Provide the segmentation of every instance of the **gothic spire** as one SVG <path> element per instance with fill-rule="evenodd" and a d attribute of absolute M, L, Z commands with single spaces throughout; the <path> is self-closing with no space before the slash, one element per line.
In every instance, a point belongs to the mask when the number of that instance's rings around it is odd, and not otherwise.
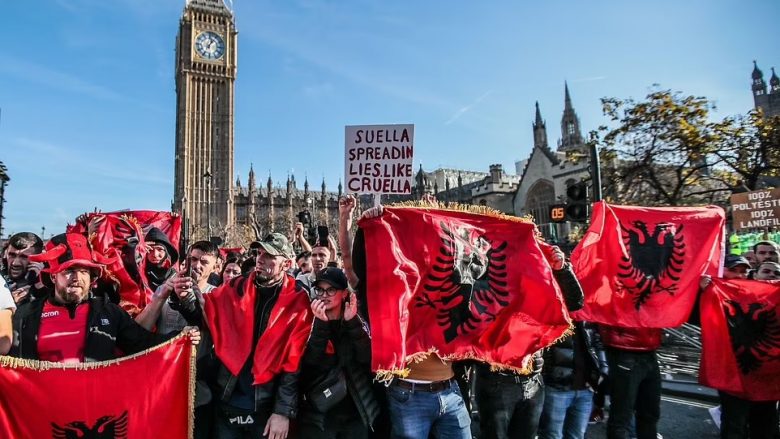
<path fill-rule="evenodd" d="M 770 93 L 774 93 L 780 90 L 780 79 L 777 75 L 774 67 L 771 68 L 772 74 L 770 78 Z"/>
<path fill-rule="evenodd" d="M 581 133 L 579 119 L 573 107 L 567 82 L 565 82 L 565 106 L 561 122 L 561 140 L 558 145 L 558 151 L 567 151 L 584 147 L 584 142 Z"/>
<path fill-rule="evenodd" d="M 544 125 L 540 111 L 539 104 L 537 100 L 535 103 L 535 125 Z"/>
<path fill-rule="evenodd" d="M 546 130 L 546 124 L 542 118 L 539 106 L 538 101 L 536 101 L 535 106 L 536 111 L 535 122 L 531 125 L 533 126 L 534 144 L 534 148 L 541 148 L 543 149 L 548 148 L 548 142 Z"/>
<path fill-rule="evenodd" d="M 763 80 L 763 72 L 757 67 L 757 63 L 755 59 L 754 61 L 753 59 L 754 67 L 752 74 L 752 79 L 756 80 L 760 79 Z"/>
<path fill-rule="evenodd" d="M 248 187 L 251 189 L 255 187 L 256 183 L 255 178 L 255 174 L 253 169 L 253 165 L 254 164 L 250 163 L 250 168 L 248 180 Z"/>

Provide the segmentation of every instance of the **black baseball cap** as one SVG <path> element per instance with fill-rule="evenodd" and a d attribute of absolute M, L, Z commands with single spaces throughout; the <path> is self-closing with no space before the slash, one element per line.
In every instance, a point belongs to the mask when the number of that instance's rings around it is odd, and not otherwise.
<path fill-rule="evenodd" d="M 348 281 L 342 269 L 331 267 L 327 267 L 316 273 L 315 283 L 324 282 L 339 290 L 344 290 L 348 288 Z"/>
<path fill-rule="evenodd" d="M 724 262 L 724 267 L 729 268 L 733 268 L 740 265 L 744 265 L 750 268 L 751 266 L 749 262 L 745 257 L 737 255 L 727 255 Z"/>

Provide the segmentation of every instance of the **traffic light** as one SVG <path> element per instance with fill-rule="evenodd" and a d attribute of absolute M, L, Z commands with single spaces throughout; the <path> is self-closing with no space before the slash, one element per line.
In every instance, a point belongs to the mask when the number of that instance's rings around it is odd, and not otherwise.
<path fill-rule="evenodd" d="M 586 222 L 589 217 L 588 189 L 587 182 L 580 182 L 572 185 L 567 188 L 567 194 L 568 200 L 566 206 L 566 219 L 573 222 Z"/>
<path fill-rule="evenodd" d="M 551 205 L 550 209 L 549 214 L 551 222 L 556 223 L 562 223 L 566 221 L 566 205 L 564 204 Z"/>

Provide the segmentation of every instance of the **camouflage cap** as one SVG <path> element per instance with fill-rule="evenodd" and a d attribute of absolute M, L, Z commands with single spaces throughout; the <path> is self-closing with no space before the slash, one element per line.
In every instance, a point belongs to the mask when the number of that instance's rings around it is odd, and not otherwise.
<path fill-rule="evenodd" d="M 280 233 L 271 233 L 262 240 L 253 242 L 250 246 L 250 248 L 261 248 L 269 254 L 276 256 L 283 256 L 290 259 L 295 258 L 295 253 L 292 245 L 284 235 Z"/>

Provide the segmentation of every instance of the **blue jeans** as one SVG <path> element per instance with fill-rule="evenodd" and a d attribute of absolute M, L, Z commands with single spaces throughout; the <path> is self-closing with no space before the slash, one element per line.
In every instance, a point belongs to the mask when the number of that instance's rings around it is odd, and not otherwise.
<path fill-rule="evenodd" d="M 539 439 L 583 439 L 586 431 L 593 404 L 593 392 L 587 389 L 571 391 L 556 390 L 548 386 L 545 390 L 545 401 L 540 423 Z"/>
<path fill-rule="evenodd" d="M 391 438 L 396 439 L 427 439 L 429 434 L 438 439 L 471 439 L 470 425 L 471 421 L 459 388 L 457 383 L 453 381 L 450 388 L 437 392 L 410 390 L 393 385 L 387 388 L 388 400 L 392 429 Z"/>

